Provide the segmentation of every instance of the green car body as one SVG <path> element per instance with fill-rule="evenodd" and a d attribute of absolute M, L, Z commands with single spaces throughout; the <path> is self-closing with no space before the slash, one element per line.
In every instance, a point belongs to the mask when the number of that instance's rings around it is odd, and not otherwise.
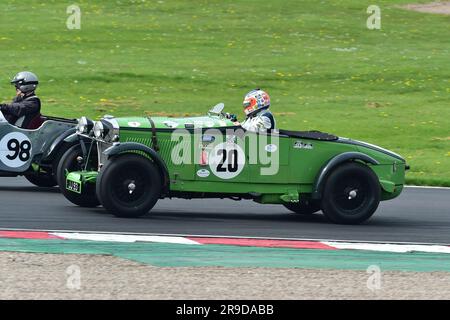
<path fill-rule="evenodd" d="M 97 180 L 108 163 L 126 155 L 143 158 L 158 170 L 161 184 L 158 197 L 252 199 L 260 203 L 282 204 L 299 213 L 311 213 L 323 208 L 322 204 L 327 188 L 327 182 L 331 174 L 341 166 L 351 164 L 356 165 L 371 175 L 375 174 L 379 192 L 377 201 L 393 199 L 401 193 L 404 185 L 407 166 L 404 159 L 395 153 L 370 144 L 315 131 L 299 132 L 280 130 L 259 133 L 244 131 L 239 124 L 231 121 L 218 112 L 202 117 L 172 118 L 164 117 L 135 117 L 121 118 L 105 117 L 92 128 L 94 123 L 86 119 L 79 126 L 77 137 L 83 145 L 83 154 L 77 158 L 81 165 L 73 171 L 62 168 L 65 181 L 61 179 L 63 192 L 74 203 L 70 197 L 92 196 L 96 192 L 98 199 L 102 190 Z M 339 223 L 359 223 L 371 216 L 373 212 L 357 219 L 330 219 Z M 144 212 L 121 214 L 116 208 L 109 210 L 121 216 L 139 216 Z M 88 157 L 96 157 L 97 163 L 91 167 L 86 166 Z M 360 187 L 352 190 L 357 198 L 357 193 L 369 183 L 363 180 L 363 185 L 356 183 Z M 349 170 L 348 179 L 343 176 L 339 180 L 353 180 Z M 129 182 L 129 191 L 133 193 L 134 184 Z M 351 186 L 346 192 L 352 194 Z M 104 205 L 104 200 L 97 199 Z M 353 200 L 351 194 L 348 199 Z"/>

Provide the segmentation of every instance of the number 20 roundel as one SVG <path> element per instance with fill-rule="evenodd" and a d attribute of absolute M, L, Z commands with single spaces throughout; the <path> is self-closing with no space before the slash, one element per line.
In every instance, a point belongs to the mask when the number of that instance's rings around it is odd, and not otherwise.
<path fill-rule="evenodd" d="M 26 164 L 30 160 L 31 156 L 32 147 L 31 142 L 28 137 L 24 134 L 19 132 L 13 132 L 4 136 L 0 141 L 0 161 L 6 166 L 12 168 L 18 168 Z"/>
<path fill-rule="evenodd" d="M 209 163 L 210 169 L 215 176 L 222 179 L 230 179 L 234 178 L 240 174 L 243 169 L 245 165 L 245 155 L 243 149 L 237 144 L 224 142 L 226 143 L 221 143 L 215 146 L 211 152 L 209 158 Z"/>

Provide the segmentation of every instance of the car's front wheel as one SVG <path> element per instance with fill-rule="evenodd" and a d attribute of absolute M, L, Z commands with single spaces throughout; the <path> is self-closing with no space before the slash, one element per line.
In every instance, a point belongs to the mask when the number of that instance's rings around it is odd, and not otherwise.
<path fill-rule="evenodd" d="M 151 160 L 136 154 L 124 154 L 112 158 L 102 169 L 97 179 L 96 188 L 97 196 L 104 208 L 116 216 L 121 217 L 132 218 L 141 216 L 149 212 L 154 206 L 161 195 L 162 187 L 162 180 L 157 166 Z"/>
<path fill-rule="evenodd" d="M 82 207 L 97 207 L 100 203 L 96 196 L 94 183 L 87 183 L 82 189 L 82 193 L 76 193 L 66 189 L 66 177 L 68 172 L 79 171 L 81 170 L 80 165 L 77 160 L 77 158 L 83 155 L 82 149 L 80 144 L 77 144 L 68 149 L 61 158 L 57 170 L 57 180 L 62 194 L 71 202 Z M 91 155 L 91 159 L 87 159 L 84 161 L 89 161 L 86 169 L 97 170 L 97 161 L 92 162 L 96 157 Z M 90 152 L 94 152 L 95 156 L 95 149 Z"/>
<path fill-rule="evenodd" d="M 358 224 L 363 222 L 370 218 L 376 210 L 380 202 L 381 190 L 378 179 L 374 172 L 368 167 L 359 163 L 347 163 L 340 166 L 333 171 L 326 180 L 321 204 L 322 210 L 326 218 L 335 223 L 344 224 Z"/>

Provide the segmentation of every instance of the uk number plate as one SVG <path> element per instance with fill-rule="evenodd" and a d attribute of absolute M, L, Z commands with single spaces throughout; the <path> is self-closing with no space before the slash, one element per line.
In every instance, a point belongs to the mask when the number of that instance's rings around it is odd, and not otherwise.
<path fill-rule="evenodd" d="M 81 193 L 81 184 L 82 183 L 69 180 L 66 180 L 66 189 L 73 192 L 80 193 Z"/>

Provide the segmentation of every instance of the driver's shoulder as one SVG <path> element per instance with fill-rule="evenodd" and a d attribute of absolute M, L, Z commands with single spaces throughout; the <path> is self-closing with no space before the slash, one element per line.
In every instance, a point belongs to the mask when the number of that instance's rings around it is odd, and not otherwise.
<path fill-rule="evenodd" d="M 35 100 L 40 101 L 40 99 L 37 95 L 33 95 L 31 96 L 26 97 L 22 100 L 25 101 Z"/>
<path fill-rule="evenodd" d="M 266 117 L 270 119 L 274 119 L 274 117 L 272 113 L 268 110 L 267 110 L 263 112 L 258 116 L 262 117 Z"/>

